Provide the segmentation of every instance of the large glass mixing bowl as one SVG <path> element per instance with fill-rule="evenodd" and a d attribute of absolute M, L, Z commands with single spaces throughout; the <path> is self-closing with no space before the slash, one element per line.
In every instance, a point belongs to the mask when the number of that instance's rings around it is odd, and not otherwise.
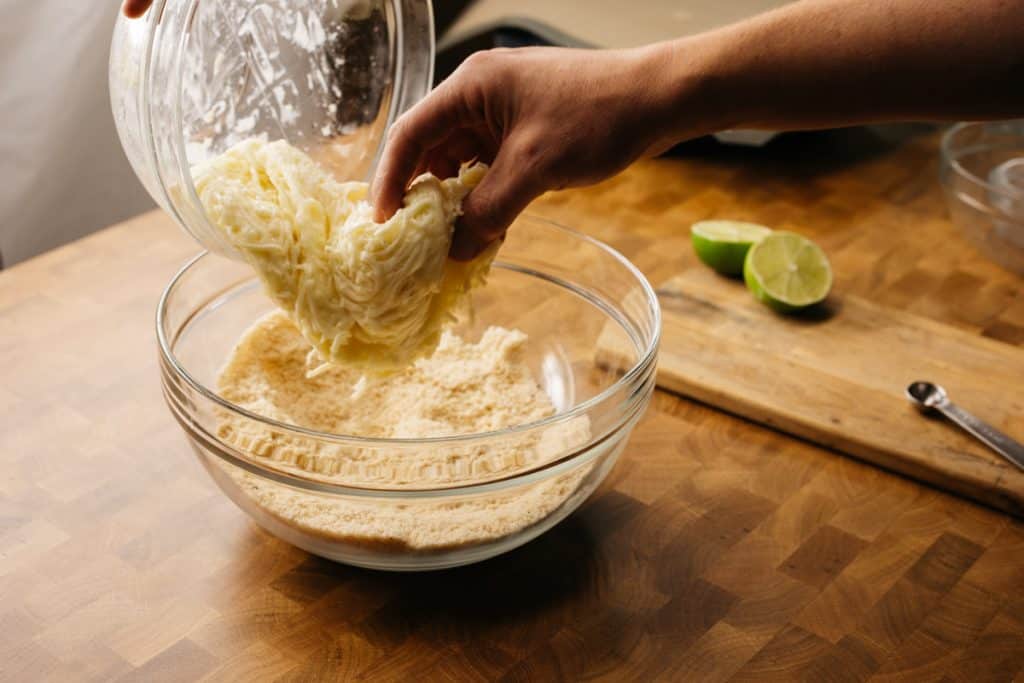
<path fill-rule="evenodd" d="M 475 339 L 491 324 L 521 330 L 529 336 L 524 355 L 534 376 L 558 411 L 546 419 L 493 432 L 426 439 L 373 439 L 317 432 L 261 417 L 219 397 L 216 378 L 238 339 L 256 320 L 275 308 L 245 265 L 204 253 L 187 264 L 167 287 L 158 308 L 157 328 L 165 398 L 200 460 L 221 490 L 268 532 L 317 555 L 354 565 L 389 570 L 423 570 L 467 564 L 503 553 L 534 538 L 570 514 L 597 488 L 617 459 L 652 394 L 661 321 L 657 298 L 645 278 L 623 256 L 589 237 L 536 218 L 520 217 L 511 229 L 486 286 L 474 293 L 475 317 L 454 327 L 464 338 Z M 466 451 L 473 450 L 486 463 L 488 452 L 539 443 L 558 444 L 543 462 L 519 470 L 457 467 Z M 369 453 L 386 454 L 399 470 L 404 457 L 422 467 L 425 454 L 431 468 L 445 468 L 444 487 L 422 485 L 415 472 L 367 471 L 348 465 Z M 225 421 L 264 432 L 269 442 L 288 442 L 296 457 L 281 463 L 260 448 L 246 449 L 222 435 Z M 627 356 L 613 367 L 601 363 L 597 348 L 614 347 Z M 332 454 L 328 466 L 309 467 L 303 451 Z M 322 523 L 326 519 L 350 519 L 367 533 Z M 394 486 L 395 479 L 414 483 Z"/>

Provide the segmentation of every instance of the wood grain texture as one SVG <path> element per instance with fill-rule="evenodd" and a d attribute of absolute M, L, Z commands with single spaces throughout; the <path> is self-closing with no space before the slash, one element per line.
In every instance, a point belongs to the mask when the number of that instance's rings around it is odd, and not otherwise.
<path fill-rule="evenodd" d="M 658 386 L 965 496 L 1020 517 L 1024 515 L 1024 472 L 937 415 L 924 418 L 907 400 L 903 391 L 913 380 L 924 379 L 942 384 L 959 404 L 1005 432 L 1024 441 L 1024 352 L 1019 348 L 854 296 L 832 297 L 820 307 L 798 316 L 780 316 L 754 300 L 741 282 L 722 277 L 699 265 L 657 287 L 664 318 L 657 379 Z M 606 330 L 598 342 L 597 359 L 604 366 L 627 370 L 635 353 L 614 330 Z"/>
<path fill-rule="evenodd" d="M 261 532 L 209 483 L 160 398 L 152 314 L 161 288 L 195 247 L 160 214 L 150 214 L 0 273 L 0 681 L 311 680 L 812 680 L 1011 681 L 1024 673 L 1024 525 L 1004 515 L 662 391 L 603 489 L 563 524 L 516 552 L 472 567 L 418 576 L 373 573 L 320 561 Z M 644 163 L 596 188 L 550 195 L 535 203 L 533 211 L 586 230 L 624 250 L 657 283 L 694 265 L 685 230 L 691 221 L 713 216 L 752 219 L 799 230 L 822 242 L 837 269 L 837 296 L 857 296 L 1018 345 L 1024 340 L 1024 285 L 971 253 L 945 218 L 935 180 L 936 140 L 931 134 L 892 142 L 853 131 L 783 139 L 761 151 L 691 149 L 681 157 Z"/>

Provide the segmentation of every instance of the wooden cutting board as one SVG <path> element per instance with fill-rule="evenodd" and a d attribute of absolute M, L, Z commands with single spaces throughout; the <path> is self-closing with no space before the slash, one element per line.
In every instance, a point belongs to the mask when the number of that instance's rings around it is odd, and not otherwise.
<path fill-rule="evenodd" d="M 801 317 L 781 317 L 752 299 L 741 282 L 721 277 L 704 268 L 692 268 L 658 288 L 664 319 L 657 382 L 663 388 L 831 448 L 1024 518 L 1024 473 L 941 418 L 923 416 L 904 396 L 905 387 L 916 379 L 941 383 L 957 403 L 1017 439 L 1024 440 L 1024 350 L 851 296 L 831 298 L 821 309 Z M 599 344 L 598 358 L 605 366 L 620 367 L 632 354 L 621 347 L 621 335 L 604 334 Z"/>

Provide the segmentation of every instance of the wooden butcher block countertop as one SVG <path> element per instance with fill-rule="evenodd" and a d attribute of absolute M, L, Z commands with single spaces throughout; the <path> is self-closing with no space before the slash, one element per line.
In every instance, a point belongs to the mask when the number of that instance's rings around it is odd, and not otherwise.
<path fill-rule="evenodd" d="M 1024 673 L 1024 525 L 1011 517 L 660 390 L 605 486 L 573 516 L 537 541 L 481 565 L 423 575 L 384 574 L 331 564 L 268 536 L 221 495 L 197 463 L 161 398 L 152 317 L 160 290 L 196 247 L 160 213 L 150 213 L 0 273 L 0 680 L 504 680 L 562 679 L 744 681 L 785 680 L 1020 680 Z M 852 131 L 782 137 L 760 151 L 693 146 L 672 158 L 643 162 L 598 187 L 548 195 L 531 210 L 605 239 L 633 259 L 656 284 L 697 266 L 687 239 L 690 222 L 710 217 L 747 219 L 806 233 L 827 249 L 836 272 L 836 295 L 854 295 L 1017 346 L 1024 344 L 1024 283 L 973 253 L 946 217 L 936 173 L 937 135 L 930 131 Z"/>

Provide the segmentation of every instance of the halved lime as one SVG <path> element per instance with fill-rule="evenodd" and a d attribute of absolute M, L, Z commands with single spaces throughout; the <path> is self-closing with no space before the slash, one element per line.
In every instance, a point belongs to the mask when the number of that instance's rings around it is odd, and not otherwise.
<path fill-rule="evenodd" d="M 691 227 L 691 239 L 696 253 L 700 260 L 718 272 L 729 275 L 742 275 L 745 257 L 750 247 L 771 233 L 770 229 L 764 226 L 752 223 L 723 220 L 710 220 L 695 223 Z"/>
<path fill-rule="evenodd" d="M 831 267 L 823 250 L 810 240 L 792 232 L 776 231 L 756 244 L 747 253 L 743 273 L 748 288 L 757 299 L 779 312 L 791 312 L 811 306 L 824 300 L 830 291 L 833 279 Z"/>

